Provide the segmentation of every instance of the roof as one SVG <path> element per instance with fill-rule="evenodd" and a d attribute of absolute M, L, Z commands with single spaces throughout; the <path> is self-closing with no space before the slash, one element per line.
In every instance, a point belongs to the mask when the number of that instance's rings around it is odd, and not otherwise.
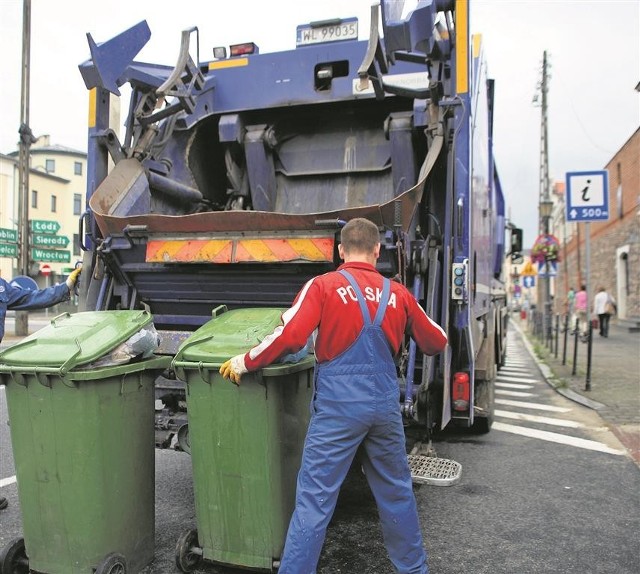
<path fill-rule="evenodd" d="M 30 147 L 30 155 L 43 154 L 51 154 L 68 155 L 79 156 L 86 158 L 88 153 L 68 147 L 56 144 L 56 145 Z M 12 157 L 19 155 L 19 151 L 13 151 L 6 155 Z"/>
<path fill-rule="evenodd" d="M 37 168 L 32 167 L 29 169 L 29 173 L 61 182 L 65 183 L 69 183 L 70 180 L 66 178 L 52 174 Z M 15 164 L 15 167 L 18 168 L 18 163 L 19 161 L 17 157 L 0 153 L 0 159 L 4 159 Z"/>

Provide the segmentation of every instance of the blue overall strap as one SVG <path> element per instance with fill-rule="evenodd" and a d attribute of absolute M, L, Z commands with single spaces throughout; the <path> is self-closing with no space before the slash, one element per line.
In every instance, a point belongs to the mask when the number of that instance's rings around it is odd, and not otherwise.
<path fill-rule="evenodd" d="M 344 270 L 338 272 L 346 278 L 354 290 L 362 313 L 364 322 L 366 326 L 373 325 L 377 326 L 381 324 L 385 312 L 387 307 L 390 294 L 390 282 L 388 278 L 383 278 L 383 289 L 376 315 L 372 324 L 368 308 L 365 302 L 365 299 L 359 286 L 351 274 Z"/>

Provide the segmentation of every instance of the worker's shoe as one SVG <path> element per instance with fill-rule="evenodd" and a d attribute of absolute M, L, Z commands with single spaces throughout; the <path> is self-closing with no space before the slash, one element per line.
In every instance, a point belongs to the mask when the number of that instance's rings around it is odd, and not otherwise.
<path fill-rule="evenodd" d="M 0 510 L 2 510 L 8 507 L 8 500 L 4 497 L 0 497 Z"/>

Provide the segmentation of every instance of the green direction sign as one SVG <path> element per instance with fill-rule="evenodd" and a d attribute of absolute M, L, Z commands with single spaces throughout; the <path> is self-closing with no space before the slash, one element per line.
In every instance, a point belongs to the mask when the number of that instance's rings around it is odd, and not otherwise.
<path fill-rule="evenodd" d="M 18 236 L 17 231 L 12 229 L 0 228 L 0 241 L 5 242 L 17 242 Z"/>
<path fill-rule="evenodd" d="M 18 257 L 18 248 L 17 244 L 8 244 L 0 243 L 0 257 Z"/>
<path fill-rule="evenodd" d="M 50 235 L 43 235 L 33 234 L 31 240 L 32 246 L 43 247 L 67 247 L 70 241 L 68 237 L 64 236 Z"/>
<path fill-rule="evenodd" d="M 31 257 L 34 261 L 51 262 L 57 262 L 66 263 L 70 262 L 70 251 L 66 250 L 53 250 L 49 249 L 31 248 Z"/>
<path fill-rule="evenodd" d="M 57 221 L 45 220 L 31 220 L 31 230 L 35 233 L 52 234 L 56 234 L 60 230 L 61 226 Z"/>

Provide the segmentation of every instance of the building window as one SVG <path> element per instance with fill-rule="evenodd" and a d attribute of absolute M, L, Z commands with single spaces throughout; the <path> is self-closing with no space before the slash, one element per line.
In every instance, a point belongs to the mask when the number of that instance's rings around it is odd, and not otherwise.
<path fill-rule="evenodd" d="M 76 217 L 77 216 L 81 215 L 81 210 L 82 198 L 81 194 L 74 194 L 73 213 Z"/>
<path fill-rule="evenodd" d="M 74 174 L 77 175 L 82 175 L 82 167 L 83 167 L 81 162 L 74 162 Z"/>
<path fill-rule="evenodd" d="M 47 173 L 54 173 L 55 171 L 55 160 L 51 159 L 46 159 L 45 168 Z"/>
<path fill-rule="evenodd" d="M 79 234 L 73 234 L 73 255 L 78 257 L 81 253 L 80 245 L 79 240 Z"/>
<path fill-rule="evenodd" d="M 31 195 L 31 207 L 33 208 L 37 208 L 38 206 L 38 193 L 36 190 L 32 190 Z"/>
<path fill-rule="evenodd" d="M 55 195 L 51 195 L 51 212 L 54 213 L 57 211 L 57 198 Z"/>

